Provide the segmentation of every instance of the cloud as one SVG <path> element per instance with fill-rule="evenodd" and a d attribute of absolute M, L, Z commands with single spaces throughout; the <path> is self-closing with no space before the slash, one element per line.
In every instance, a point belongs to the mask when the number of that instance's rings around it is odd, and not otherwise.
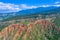
<path fill-rule="evenodd" d="M 3 13 L 11 12 L 16 12 L 27 9 L 37 8 L 37 6 L 29 6 L 25 4 L 15 5 L 16 4 L 6 3 L 0 2 L 0 13 L 1 13 L 5 12 Z"/>
<path fill-rule="evenodd" d="M 41 5 L 38 7 L 50 7 L 52 5 Z"/>
<path fill-rule="evenodd" d="M 60 4 L 49 5 L 45 5 L 33 6 L 29 6 L 25 4 L 21 4 L 20 7 L 20 8 L 24 10 L 25 9 L 29 9 L 41 7 L 49 7 L 53 6 L 56 7 L 60 7 Z"/>
<path fill-rule="evenodd" d="M 0 12 L 3 12 L 1 11 L 6 12 L 16 12 L 20 10 L 21 10 L 18 5 L 13 4 L 9 3 L 6 3 L 0 2 Z"/>
<path fill-rule="evenodd" d="M 25 4 L 22 4 L 20 5 L 22 9 L 28 9 L 37 8 L 39 6 L 29 6 Z"/>
<path fill-rule="evenodd" d="M 0 14 L 2 11 L 2 13 L 6 12 L 4 13 L 11 12 L 17 12 L 23 10 L 36 8 L 41 7 L 49 7 L 53 6 L 56 7 L 60 7 L 60 4 L 57 3 L 60 3 L 60 2 L 55 2 L 55 4 L 51 5 L 41 5 L 37 6 L 33 5 L 30 6 L 26 4 L 15 5 L 17 4 L 6 3 L 0 2 Z"/>
<path fill-rule="evenodd" d="M 54 5 L 52 6 L 59 7 L 60 7 L 60 4 L 56 5 Z"/>
<path fill-rule="evenodd" d="M 60 2 L 55 2 L 55 4 L 59 4 Z"/>

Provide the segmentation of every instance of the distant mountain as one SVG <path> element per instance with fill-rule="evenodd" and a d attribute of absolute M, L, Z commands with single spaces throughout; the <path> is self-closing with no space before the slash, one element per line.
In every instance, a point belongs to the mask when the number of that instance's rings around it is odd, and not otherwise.
<path fill-rule="evenodd" d="M 19 17 L 23 15 L 23 18 L 25 14 L 25 16 L 29 15 L 28 16 L 33 14 L 34 15 L 45 14 L 43 15 L 48 14 L 50 15 L 51 13 L 55 14 L 60 13 L 60 7 L 55 7 L 51 6 L 53 7 L 42 7 L 31 9 L 24 10 L 17 12 L 13 13 L 15 12 L 7 13 L 0 13 L 0 20 L 6 19 L 10 17 L 14 18 L 12 17 L 16 16 L 14 17 Z"/>
<path fill-rule="evenodd" d="M 30 9 L 28 9 L 17 12 L 5 13 L 0 13 L 0 15 L 4 14 L 13 15 L 13 14 L 18 15 L 23 15 L 34 14 L 40 12 L 48 11 L 49 10 L 60 9 L 60 7 L 56 7 L 53 6 L 49 7 L 41 7 Z"/>
<path fill-rule="evenodd" d="M 52 7 L 54 6 L 50 7 L 41 7 L 32 9 L 24 10 L 17 12 L 17 14 L 22 15 L 26 15 L 39 13 L 44 12 L 50 10 L 57 9 L 57 7 Z M 59 8 L 60 8 L 60 7 L 59 6 Z"/>

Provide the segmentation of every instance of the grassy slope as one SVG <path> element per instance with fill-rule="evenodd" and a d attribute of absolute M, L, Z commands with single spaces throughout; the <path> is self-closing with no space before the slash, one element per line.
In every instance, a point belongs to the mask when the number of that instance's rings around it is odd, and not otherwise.
<path fill-rule="evenodd" d="M 25 24 L 25 22 L 22 23 L 26 25 L 22 25 L 22 24 L 15 24 L 15 26 L 11 25 L 8 26 L 7 29 L 2 30 L 1 33 L 0 33 L 1 35 L 0 36 L 2 36 L 2 37 L 0 37 L 1 40 L 3 40 L 5 38 L 5 40 L 13 40 L 14 39 L 14 40 L 60 40 L 59 38 L 60 38 L 60 31 L 58 30 L 59 28 L 55 26 L 54 24 L 49 22 L 49 21 L 46 21 L 47 24 L 45 24 L 45 26 L 43 25 L 45 23 L 43 19 L 43 24 L 42 24 L 42 21 L 40 22 L 40 21 L 35 21 L 35 22 L 28 22 Z M 9 31 L 9 29 L 12 29 Z M 20 27 L 19 25 L 21 25 Z M 23 29 L 23 28 L 25 28 Z M 4 33 L 4 32 L 6 32 Z M 5 34 L 5 33 L 7 33 Z M 14 33 L 12 34 L 12 33 Z M 10 28 L 9 27 L 10 27 Z M 8 28 L 9 28 L 9 29 Z M 14 28 L 15 28 L 15 29 Z M 8 30 L 7 29 L 8 29 Z M 7 30 L 7 31 L 6 30 Z M 2 33 L 3 33 L 3 34 Z M 21 34 L 22 33 L 22 34 Z M 6 34 L 7 34 L 7 35 Z M 3 36 L 2 36 L 3 35 Z M 6 36 L 5 35 L 6 35 Z M 3 39 L 2 38 L 3 38 Z"/>
<path fill-rule="evenodd" d="M 54 21 L 55 25 L 58 25 L 56 26 L 60 27 L 60 17 L 57 17 Z"/>

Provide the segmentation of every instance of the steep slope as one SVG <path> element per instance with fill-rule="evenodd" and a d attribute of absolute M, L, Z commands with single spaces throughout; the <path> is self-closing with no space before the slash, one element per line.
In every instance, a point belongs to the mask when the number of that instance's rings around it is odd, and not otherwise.
<path fill-rule="evenodd" d="M 55 25 L 53 25 L 55 24 L 47 20 L 41 19 L 39 20 L 34 21 L 36 22 L 32 22 L 26 25 L 24 24 L 12 24 L 5 28 L 0 32 L 0 40 L 60 40 L 60 28 L 59 28 Z"/>
<path fill-rule="evenodd" d="M 54 21 L 55 25 L 58 25 L 56 26 L 60 27 L 60 17 L 57 17 Z"/>

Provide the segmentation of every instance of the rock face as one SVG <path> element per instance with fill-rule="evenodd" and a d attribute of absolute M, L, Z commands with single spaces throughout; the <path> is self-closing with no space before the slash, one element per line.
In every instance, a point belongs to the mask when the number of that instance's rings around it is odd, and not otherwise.
<path fill-rule="evenodd" d="M 60 28 L 59 28 L 55 25 L 53 25 L 55 24 L 49 21 L 45 20 L 41 19 L 43 20 L 37 20 L 34 22 L 30 23 L 26 25 L 22 24 L 12 24 L 5 28 L 0 32 L 0 40 L 60 40 Z"/>

